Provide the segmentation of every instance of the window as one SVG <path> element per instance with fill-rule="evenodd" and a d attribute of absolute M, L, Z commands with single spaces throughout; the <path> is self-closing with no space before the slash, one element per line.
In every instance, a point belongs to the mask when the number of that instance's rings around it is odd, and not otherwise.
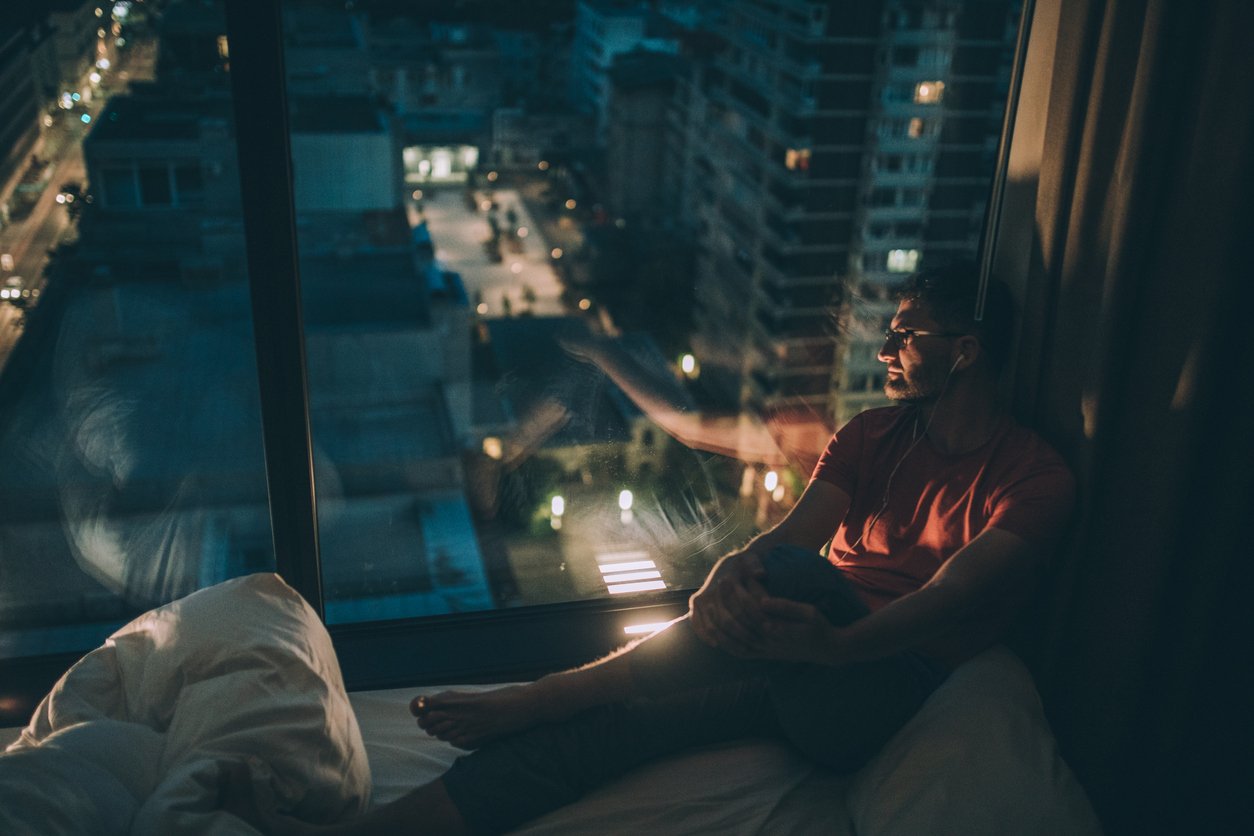
<path fill-rule="evenodd" d="M 905 273 L 914 272 L 918 266 L 920 252 L 916 249 L 895 249 L 889 251 L 887 255 L 887 269 L 891 272 Z"/>
<path fill-rule="evenodd" d="M 887 187 L 877 187 L 871 191 L 867 199 L 867 204 L 872 207 L 889 207 L 897 205 L 898 201 L 898 189 Z"/>
<path fill-rule="evenodd" d="M 141 204 L 147 207 L 158 206 L 169 206 L 173 201 L 170 179 L 170 172 L 168 166 L 162 165 L 141 165 L 138 170 Z"/>
<path fill-rule="evenodd" d="M 806 64 L 834 69 L 812 88 L 694 52 L 700 74 L 641 89 L 575 53 L 568 68 L 556 59 L 589 36 L 573 18 L 533 28 L 536 60 L 502 60 L 493 39 L 444 39 L 414 3 L 405 26 L 386 26 L 369 5 L 283 0 L 289 112 L 235 125 L 225 19 L 213 2 L 189 33 L 170 15 L 151 38 L 169 75 L 112 98 L 83 147 L 91 196 L 73 262 L 83 264 L 61 333 L 82 332 L 40 366 L 48 387 L 75 346 L 83 368 L 57 409 L 79 408 L 72 421 L 39 402 L 0 401 L 0 497 L 51 496 L 41 514 L 63 533 L 50 583 L 26 570 L 16 593 L 0 589 L 0 656 L 32 634 L 21 607 L 64 629 L 59 649 L 80 649 L 136 609 L 224 577 L 273 566 L 265 463 L 285 434 L 262 436 L 261 418 L 295 380 L 295 401 L 307 398 L 323 607 L 338 641 L 380 637 L 376 621 L 410 637 L 455 622 L 471 631 L 594 612 L 611 624 L 601 566 L 617 551 L 647 551 L 665 586 L 614 603 L 675 609 L 716 558 L 788 509 L 790 497 L 763 496 L 764 518 L 740 499 L 741 474 L 758 465 L 736 435 L 751 424 L 769 447 L 781 415 L 839 415 L 830 370 L 836 356 L 876 354 L 839 329 L 838 304 L 862 267 L 884 282 L 928 257 L 920 223 L 936 205 L 971 214 L 986 198 L 990 159 L 954 156 L 946 171 L 962 188 L 906 176 L 931 171 L 930 143 L 940 119 L 908 116 L 943 100 L 942 74 L 909 69 L 948 61 L 949 47 L 890 46 L 890 69 L 876 66 L 886 24 L 878 7 L 831 16 L 816 3 L 791 23 L 758 20 L 764 44 L 799 37 L 809 19 L 850 37 L 806 44 Z M 269 167 L 292 171 L 293 224 L 267 226 L 265 247 L 297 254 L 302 299 L 290 288 L 276 294 L 287 312 L 299 307 L 304 370 L 291 358 L 258 376 L 254 355 L 271 347 L 276 321 L 259 321 L 255 346 L 242 222 L 271 221 L 266 203 L 242 202 L 241 189 Z M 157 551 L 103 584 L 78 567 L 94 523 Z M 571 85 L 598 97 L 623 81 L 634 106 L 570 114 L 561 82 L 573 66 Z M 291 157 L 248 162 L 268 119 L 285 121 Z M 597 351 L 630 359 L 655 389 L 640 395 Z M 66 471 L 10 467 L 38 439 Z M 244 79 L 240 95 L 246 110 L 280 87 L 274 79 Z M 258 47 L 246 28 L 230 35 L 231 73 Z M 296 478 L 279 477 L 269 494 L 315 503 Z M 0 561 L 28 534 L 0 517 Z M 517 15 L 487 10 L 475 23 L 492 32 L 518 25 Z M 995 143 L 997 122 L 980 115 L 961 130 Z M 556 658 L 540 647 L 522 665 L 544 666 Z M 503 109 L 516 109 L 518 130 L 500 131 Z M 285 268 L 257 272 L 269 285 L 290 278 Z M 807 357 L 805 375 L 789 375 L 782 362 Z M 902 104 L 885 120 L 875 104 L 887 97 Z M 714 35 L 734 34 L 735 20 L 710 22 Z M 726 142 L 719 115 L 747 144 Z M 126 55 L 111 55 L 117 70 L 138 71 Z M 674 410 L 650 410 L 661 396 Z M 701 417 L 676 427 L 673 415 Z M 693 356 L 692 373 L 674 358 Z"/>
<path fill-rule="evenodd" d="M 900 189 L 900 198 L 899 205 L 906 207 L 916 207 L 923 206 L 927 200 L 927 195 L 925 191 L 921 189 L 908 189 Z"/>
<path fill-rule="evenodd" d="M 106 167 L 101 170 L 102 201 L 104 206 L 120 208 L 139 206 L 139 192 L 134 169 L 130 167 Z"/>
<path fill-rule="evenodd" d="M 915 66 L 919 63 L 920 51 L 918 47 L 910 46 L 894 46 L 892 49 L 892 65 L 900 67 L 910 67 Z"/>
<path fill-rule="evenodd" d="M 942 101 L 945 85 L 944 81 L 934 80 L 920 82 L 915 86 L 913 99 L 916 103 L 923 104 L 938 104 Z"/>
<path fill-rule="evenodd" d="M 790 170 L 804 172 L 808 170 L 810 162 L 811 152 L 809 148 L 797 149 L 790 149 L 785 152 L 785 167 Z"/>
<path fill-rule="evenodd" d="M 177 165 L 174 169 L 175 184 L 177 192 L 177 202 L 183 205 L 191 205 L 203 203 L 205 196 L 203 175 L 198 163 Z"/>
<path fill-rule="evenodd" d="M 201 92 L 171 95 L 169 81 L 156 78 L 152 60 L 161 38 L 121 23 L 123 36 L 138 41 L 138 53 L 102 41 L 96 63 L 111 97 L 91 104 L 93 119 L 80 130 L 59 132 L 41 148 L 38 185 L 74 198 L 55 214 L 36 208 L 4 231 L 33 243 L 13 260 L 32 291 L 25 320 L 10 303 L 0 308 L 0 323 L 13 340 L 0 343 L 0 589 L 0 664 L 88 650 L 139 612 L 232 576 L 275 568 L 259 410 L 257 365 L 239 193 L 224 186 L 238 181 L 232 133 L 208 127 L 232 106 L 228 79 L 197 60 L 226 42 L 213 27 L 178 49 L 161 50 L 163 69 Z M 68 224 L 74 257 L 65 248 L 46 254 Z M 24 354 L 23 384 L 15 386 L 16 358 Z M 60 292 L 57 305 L 43 305 L 51 289 Z M 0 689 L 12 687 L 12 675 L 0 672 Z M 0 712 L 12 725 L 7 695 Z M 204 6 L 207 22 L 222 10 Z M 208 183 L 219 187 L 211 204 Z M 157 207 L 138 218 L 134 209 Z M 48 327 L 27 327 L 38 318 Z"/>

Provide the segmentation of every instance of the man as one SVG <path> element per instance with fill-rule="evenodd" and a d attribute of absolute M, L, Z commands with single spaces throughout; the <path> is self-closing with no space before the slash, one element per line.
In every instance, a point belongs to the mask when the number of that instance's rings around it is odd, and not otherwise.
<path fill-rule="evenodd" d="M 522 685 L 474 694 L 447 693 L 415 699 L 411 708 L 425 732 L 475 752 L 458 760 L 444 777 L 352 822 L 320 830 L 266 813 L 265 826 L 280 832 L 396 833 L 415 826 L 429 833 L 499 832 L 573 800 L 589 789 L 651 759 L 685 747 L 745 736 L 777 735 L 828 767 L 852 771 L 867 761 L 916 711 L 955 666 L 999 639 L 1017 603 L 1026 597 L 1071 509 L 1074 482 L 1062 460 L 1037 436 L 1015 424 L 996 401 L 996 378 L 1011 339 L 1012 302 L 1004 285 L 991 286 L 982 321 L 974 321 L 977 278 L 970 264 L 915 275 L 899 293 L 899 305 L 878 356 L 888 366 L 884 392 L 900 405 L 863 412 L 833 436 L 800 500 L 779 524 L 721 560 L 691 600 L 690 613 L 654 635 L 599 662 Z"/>

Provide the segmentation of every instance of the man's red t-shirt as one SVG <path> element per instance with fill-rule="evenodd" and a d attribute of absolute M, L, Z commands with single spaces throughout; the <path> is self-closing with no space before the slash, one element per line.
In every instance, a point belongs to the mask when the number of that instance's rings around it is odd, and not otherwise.
<path fill-rule="evenodd" d="M 851 506 L 830 543 L 829 558 L 843 572 L 872 611 L 924 585 L 949 557 L 990 526 L 1009 532 L 1049 550 L 1064 529 L 1074 501 L 1074 478 L 1058 454 L 1034 433 L 1005 418 L 989 440 L 977 449 L 957 455 L 940 454 L 925 436 L 911 449 L 924 427 L 917 408 L 891 407 L 861 412 L 833 436 L 811 476 L 834 484 L 851 497 Z M 920 648 L 923 653 L 947 664 L 956 664 L 996 640 L 1012 614 L 1014 602 L 1006 600 L 989 612 L 974 614 L 970 622 Z M 882 507 L 883 512 L 871 528 L 867 527 Z"/>

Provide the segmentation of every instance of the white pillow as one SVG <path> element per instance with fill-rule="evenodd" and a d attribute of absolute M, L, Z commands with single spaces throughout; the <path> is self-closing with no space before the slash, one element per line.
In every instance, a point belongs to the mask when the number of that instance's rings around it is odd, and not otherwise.
<path fill-rule="evenodd" d="M 1006 649 L 997 646 L 966 662 L 933 694 L 917 714 L 855 778 L 848 800 L 857 833 L 869 836 L 912 836 L 926 834 L 1048 836 L 1099 836 L 1102 829 L 1083 790 L 1060 755 L 1031 678 L 1021 661 Z"/>

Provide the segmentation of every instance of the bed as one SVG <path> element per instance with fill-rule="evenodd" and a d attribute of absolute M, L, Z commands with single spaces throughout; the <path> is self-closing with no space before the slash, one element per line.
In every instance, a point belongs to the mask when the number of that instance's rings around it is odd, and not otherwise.
<path fill-rule="evenodd" d="M 225 582 L 140 616 L 64 674 L 24 729 L 5 730 L 0 765 L 0 833 L 183 834 L 255 834 L 247 824 L 217 809 L 220 774 L 230 762 L 248 758 L 295 813 L 310 819 L 336 819 L 389 801 L 440 774 L 460 752 L 417 731 L 406 707 L 418 688 L 346 694 L 329 636 L 310 608 L 276 574 L 258 574 Z M 853 776 L 825 773 L 773 740 L 747 740 L 685 753 L 635 771 L 570 806 L 527 824 L 517 833 L 792 834 L 1098 834 L 1102 831 L 1085 795 L 1058 752 L 1028 672 L 1008 650 L 994 647 L 959 668 L 874 760 Z"/>

